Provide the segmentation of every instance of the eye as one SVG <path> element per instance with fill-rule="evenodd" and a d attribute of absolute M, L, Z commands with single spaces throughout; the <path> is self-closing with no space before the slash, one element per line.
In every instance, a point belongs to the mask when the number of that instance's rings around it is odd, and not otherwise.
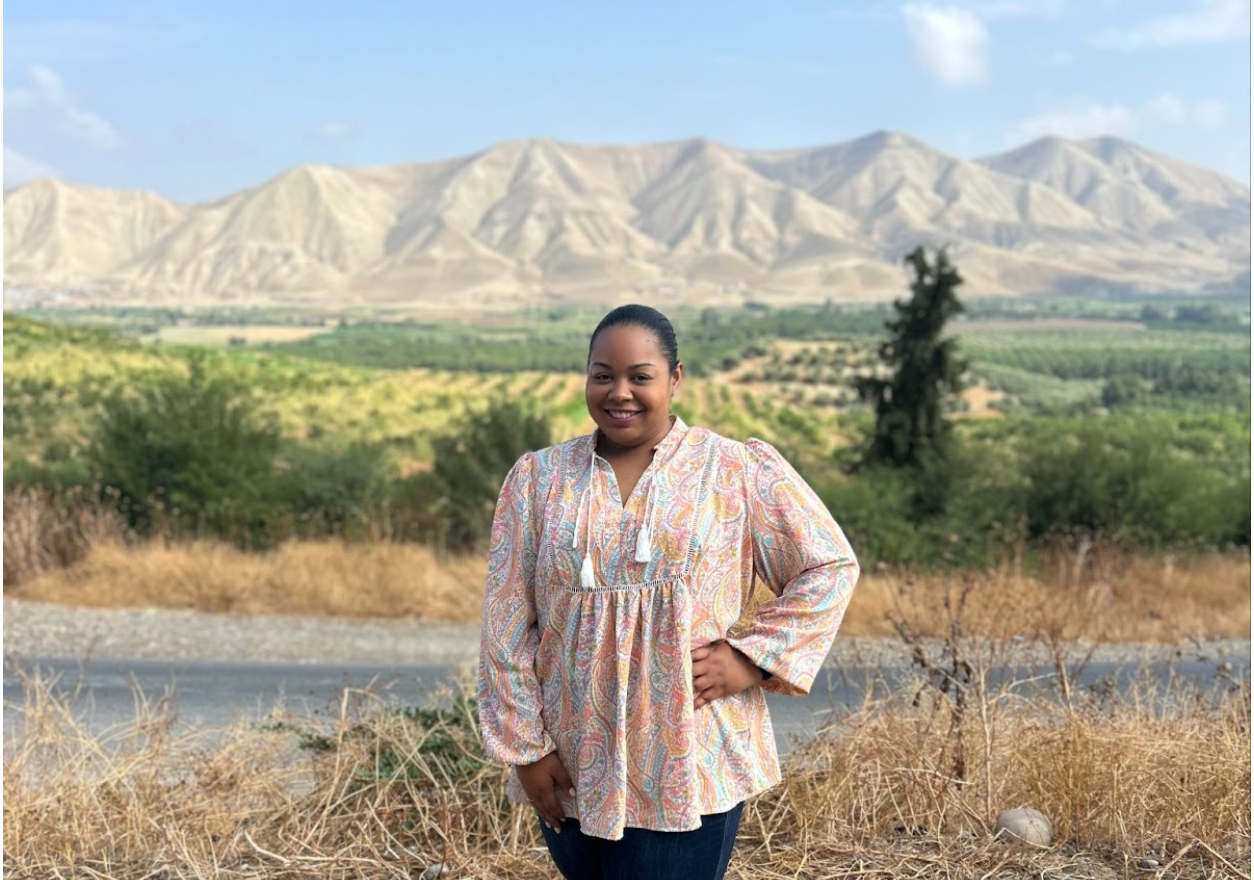
<path fill-rule="evenodd" d="M 636 381 L 643 382 L 650 381 L 652 377 L 647 375 L 639 374 L 634 377 Z"/>

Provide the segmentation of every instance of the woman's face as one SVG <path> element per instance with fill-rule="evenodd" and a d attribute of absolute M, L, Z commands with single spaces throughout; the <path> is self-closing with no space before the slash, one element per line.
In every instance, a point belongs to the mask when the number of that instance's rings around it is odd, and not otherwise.
<path fill-rule="evenodd" d="M 590 414 L 612 446 L 630 449 L 648 443 L 650 447 L 659 443 L 670 429 L 670 402 L 682 378 L 682 362 L 672 373 L 656 336 L 652 331 L 637 326 L 619 325 L 602 330 L 592 345 L 586 383 L 586 401 Z"/>

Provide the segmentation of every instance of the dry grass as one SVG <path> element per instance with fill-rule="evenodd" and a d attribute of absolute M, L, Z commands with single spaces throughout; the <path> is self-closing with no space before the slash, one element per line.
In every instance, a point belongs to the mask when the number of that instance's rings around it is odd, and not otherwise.
<path fill-rule="evenodd" d="M 328 615 L 359 618 L 409 616 L 436 621 L 478 622 L 487 562 L 481 557 L 441 557 L 425 547 L 399 543 L 291 542 L 266 555 L 248 554 L 214 542 L 130 547 L 117 540 L 104 540 L 85 550 L 83 558 L 65 568 L 50 568 L 5 590 L 7 596 L 91 607 L 163 606 L 223 612 Z M 991 636 L 1027 635 L 1025 621 L 1035 621 L 1039 630 L 1058 638 L 1104 641 L 1178 641 L 1186 637 L 1249 637 L 1251 560 L 1247 554 L 1202 555 L 1186 559 L 1129 557 L 1111 552 L 1092 552 L 1082 560 L 1060 555 L 1045 579 L 1007 568 L 971 577 L 977 584 L 966 619 L 975 630 Z M 923 633 L 938 636 L 944 595 L 953 576 L 918 576 L 888 570 L 863 574 L 841 632 L 848 635 L 892 635 L 893 603 L 904 598 L 927 611 L 918 624 Z"/>
<path fill-rule="evenodd" d="M 96 493 L 81 490 L 56 493 L 36 486 L 5 493 L 3 505 L 3 582 L 7 586 L 28 581 L 44 573 L 59 570 L 81 559 L 94 546 L 108 540 L 121 541 L 125 535 L 125 524 L 113 505 L 102 500 Z"/>
<path fill-rule="evenodd" d="M 895 604 L 904 603 L 921 610 L 917 626 L 924 635 L 943 635 L 943 606 L 949 587 L 959 579 L 973 585 L 965 621 L 972 631 L 999 638 L 1041 635 L 1064 640 L 1175 642 L 1191 637 L 1249 638 L 1251 623 L 1251 565 L 1248 553 L 1204 554 L 1183 559 L 1125 555 L 1113 552 L 1095 552 L 1081 560 L 1061 555 L 1043 566 L 1044 573 L 1032 576 L 1009 566 L 984 574 L 918 576 L 889 570 L 863 575 L 841 630 L 846 635 L 892 635 Z"/>
<path fill-rule="evenodd" d="M 786 758 L 784 783 L 748 803 L 729 877 L 753 880 L 772 878 L 1128 876 L 1152 847 L 1172 869 L 1161 876 L 1188 878 L 1246 876 L 1250 855 L 1250 695 L 1248 683 L 1205 694 L 1178 684 L 1164 697 L 1147 688 L 1131 699 L 1086 693 L 1069 700 L 1020 698 L 1010 687 L 990 690 L 976 663 L 955 722 L 956 695 L 929 686 L 866 702 Z M 95 736 L 81 722 L 73 696 L 57 696 L 50 681 L 25 682 L 26 735 L 5 737 L 4 874 L 24 878 L 412 878 L 440 861 L 458 878 L 553 878 L 532 815 L 503 801 L 504 768 L 482 762 L 472 703 L 463 691 L 449 691 L 440 711 L 403 713 L 365 692 L 347 693 L 334 721 L 274 716 L 279 723 L 217 731 L 180 731 L 170 700 L 140 702 L 137 722 Z M 988 831 L 998 809 L 1033 804 L 1052 818 L 1059 838 L 1047 849 L 1031 849 L 992 839 Z"/>
<path fill-rule="evenodd" d="M 88 607 L 167 607 L 250 614 L 273 613 L 365 617 L 415 617 L 436 621 L 478 621 L 480 612 L 486 564 L 478 558 L 439 558 L 435 552 L 420 545 L 382 542 L 359 544 L 338 541 L 290 542 L 267 554 L 246 554 L 218 541 L 167 545 L 158 541 L 136 548 L 113 540 L 96 544 L 80 562 L 27 581 L 5 592 L 9 596 Z"/>

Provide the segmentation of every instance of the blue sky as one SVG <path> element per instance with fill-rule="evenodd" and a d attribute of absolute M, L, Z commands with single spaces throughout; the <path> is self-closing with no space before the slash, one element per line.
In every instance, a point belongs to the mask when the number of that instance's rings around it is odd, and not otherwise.
<path fill-rule="evenodd" d="M 1050 132 L 1074 138 L 1111 133 L 1250 183 L 1250 0 L 940 0 L 934 3 L 861 0 L 691 3 L 667 2 L 381 2 L 360 4 L 309 2 L 100 3 L 12 0 L 4 5 L 4 186 L 42 174 L 108 187 L 151 189 L 182 202 L 209 199 L 256 184 L 302 161 L 360 166 L 440 159 L 475 152 L 500 141 L 542 136 L 578 143 L 639 144 L 702 136 L 743 148 L 803 147 L 838 142 L 881 129 L 901 130 L 951 154 L 971 158 L 999 152 Z"/>

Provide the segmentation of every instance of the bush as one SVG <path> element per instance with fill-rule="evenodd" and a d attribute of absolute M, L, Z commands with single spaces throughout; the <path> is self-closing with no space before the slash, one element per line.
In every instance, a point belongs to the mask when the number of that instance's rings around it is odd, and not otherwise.
<path fill-rule="evenodd" d="M 846 480 L 807 474 L 868 567 L 880 562 L 930 569 L 948 564 L 979 569 L 995 562 L 1023 538 L 1032 546 L 1044 546 L 1059 538 L 1085 536 L 1143 549 L 1248 546 L 1250 541 L 1250 483 L 1247 424 L 1235 418 L 1177 419 L 1158 415 L 1132 418 L 1028 419 L 973 424 L 958 432 L 941 476 L 867 466 Z M 943 511 L 919 516 L 920 479 L 943 481 L 948 502 Z"/>
<path fill-rule="evenodd" d="M 440 547 L 456 552 L 468 552 L 478 548 L 489 538 L 495 506 L 503 481 L 509 470 L 523 453 L 552 445 L 552 428 L 549 416 L 530 404 L 498 399 L 482 411 L 470 414 L 450 433 L 434 440 L 434 465 L 431 471 L 414 475 L 402 488 L 402 500 L 416 513 L 419 528 Z"/>
<path fill-rule="evenodd" d="M 1151 547 L 1183 543 L 1220 544 L 1229 542 L 1243 516 L 1248 521 L 1249 497 L 1214 468 L 1173 448 L 1170 437 L 1147 420 L 1126 431 L 1101 422 L 1082 423 L 1074 432 L 1060 436 L 1034 438 L 1023 447 L 1023 469 L 1027 484 L 1022 503 L 1029 538 L 1040 538 L 1068 530 L 1100 535 Z"/>
<path fill-rule="evenodd" d="M 165 374 L 130 393 L 116 392 L 106 400 L 86 452 L 90 471 L 102 486 L 115 488 L 120 494 L 120 508 L 130 527 L 143 537 L 152 534 L 158 521 L 177 531 L 212 532 L 246 547 L 266 546 L 271 540 L 269 525 L 278 513 L 273 487 L 280 431 L 272 418 L 261 412 L 245 384 L 221 375 L 210 375 L 204 358 L 191 358 L 188 378 Z"/>
<path fill-rule="evenodd" d="M 373 515 L 386 504 L 390 487 L 398 475 L 385 445 L 360 442 L 341 448 L 324 448 L 294 445 L 286 452 L 287 466 L 282 475 L 279 495 L 286 509 L 295 520 L 295 532 L 308 537 L 335 535 L 346 537 L 369 537 L 370 525 L 378 519 Z"/>

